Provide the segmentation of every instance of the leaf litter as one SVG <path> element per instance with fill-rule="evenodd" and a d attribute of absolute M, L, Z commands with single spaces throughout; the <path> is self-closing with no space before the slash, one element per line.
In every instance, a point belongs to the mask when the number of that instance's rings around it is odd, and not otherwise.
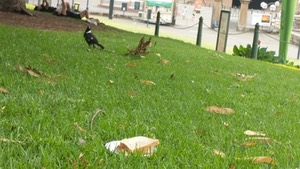
<path fill-rule="evenodd" d="M 166 64 L 170 63 L 170 61 L 165 59 L 162 59 L 158 62 L 162 64 Z"/>
<path fill-rule="evenodd" d="M 156 85 L 155 82 L 154 82 L 150 80 L 140 80 L 140 82 L 146 85 Z"/>
<path fill-rule="evenodd" d="M 236 158 L 236 160 L 250 161 L 254 163 L 263 163 L 275 165 L 275 160 L 270 157 L 266 156 L 261 156 L 257 157 L 252 157 L 240 158 Z"/>
<path fill-rule="evenodd" d="M 264 133 L 255 131 L 247 130 L 243 133 L 246 135 L 251 136 L 266 136 Z"/>
<path fill-rule="evenodd" d="M 217 155 L 223 158 L 225 158 L 225 153 L 216 149 L 213 150 L 214 155 Z"/>
<path fill-rule="evenodd" d="M 232 74 L 240 81 L 246 82 L 254 80 L 254 79 L 256 75 L 252 75 L 251 77 L 251 75 L 247 75 L 242 73 L 235 73 L 237 74 Z"/>
<path fill-rule="evenodd" d="M 6 89 L 2 87 L 0 87 L 0 93 L 9 94 L 10 92 Z"/>
<path fill-rule="evenodd" d="M 20 71 L 21 72 L 29 75 L 35 77 L 39 78 L 40 77 L 47 77 L 47 75 L 43 72 L 39 70 L 34 68 L 30 65 L 26 67 L 24 67 L 20 65 L 16 65 L 16 70 Z"/>
<path fill-rule="evenodd" d="M 210 106 L 206 108 L 206 111 L 209 112 L 218 114 L 229 115 L 234 113 L 234 110 L 230 108 L 225 108 L 214 106 Z"/>

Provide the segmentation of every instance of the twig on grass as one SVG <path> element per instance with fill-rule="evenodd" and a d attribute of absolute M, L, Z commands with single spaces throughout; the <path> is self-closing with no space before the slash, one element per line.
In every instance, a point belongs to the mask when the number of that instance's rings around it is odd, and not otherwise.
<path fill-rule="evenodd" d="M 107 114 L 104 112 L 106 111 L 100 110 L 102 109 L 97 109 L 92 118 L 90 124 L 90 130 L 92 130 L 92 126 L 95 118 L 99 112 L 102 112 L 103 115 Z"/>

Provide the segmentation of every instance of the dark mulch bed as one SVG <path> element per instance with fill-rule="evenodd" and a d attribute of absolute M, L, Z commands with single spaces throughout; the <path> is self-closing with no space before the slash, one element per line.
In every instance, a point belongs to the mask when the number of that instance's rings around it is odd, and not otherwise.
<path fill-rule="evenodd" d="M 89 25 L 94 29 L 98 30 L 105 31 L 105 27 L 101 26 L 96 26 L 85 21 L 78 19 L 71 18 L 63 16 L 57 16 L 50 13 L 45 12 L 33 11 L 31 12 L 36 16 L 30 16 L 23 14 L 8 12 L 4 12 L 0 11 L 0 24 L 10 25 L 31 28 L 46 30 L 61 31 L 84 31 L 87 26 L 88 25 Z"/>

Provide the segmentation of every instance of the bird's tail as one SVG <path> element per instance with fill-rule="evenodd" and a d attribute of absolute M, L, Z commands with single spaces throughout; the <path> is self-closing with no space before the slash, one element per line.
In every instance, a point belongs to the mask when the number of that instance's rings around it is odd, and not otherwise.
<path fill-rule="evenodd" d="M 102 49 L 106 48 L 102 45 L 103 44 L 98 43 L 96 44 Z"/>

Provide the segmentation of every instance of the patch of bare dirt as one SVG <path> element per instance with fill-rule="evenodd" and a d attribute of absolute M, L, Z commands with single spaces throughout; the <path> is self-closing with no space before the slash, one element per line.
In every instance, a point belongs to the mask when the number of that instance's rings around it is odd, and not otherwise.
<path fill-rule="evenodd" d="M 62 31 L 84 31 L 87 26 L 88 25 L 89 25 L 94 29 L 98 30 L 105 31 L 105 27 L 101 26 L 103 25 L 98 26 L 92 25 L 85 21 L 64 16 L 57 16 L 50 13 L 45 12 L 33 11 L 31 12 L 36 16 L 30 16 L 22 14 L 9 12 L 4 12 L 0 11 L 0 24 L 25 27 L 45 30 Z"/>

